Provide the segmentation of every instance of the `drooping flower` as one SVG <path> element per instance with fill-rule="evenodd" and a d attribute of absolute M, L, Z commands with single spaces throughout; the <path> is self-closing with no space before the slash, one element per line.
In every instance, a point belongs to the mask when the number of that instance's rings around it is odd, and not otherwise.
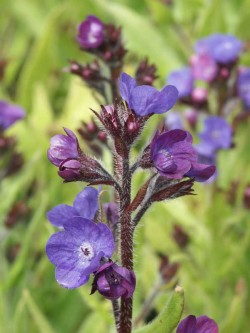
<path fill-rule="evenodd" d="M 73 206 L 71 206 L 64 204 L 57 205 L 57 206 L 50 210 L 47 214 L 48 219 L 51 223 L 53 225 L 57 227 L 64 227 L 65 224 L 70 222 L 70 219 L 76 217 L 82 217 L 91 220 L 93 220 L 98 209 L 98 192 L 95 188 L 91 187 L 87 187 L 81 191 L 76 197 L 73 203 Z"/>
<path fill-rule="evenodd" d="M 198 134 L 201 140 L 206 143 L 207 146 L 210 146 L 213 151 L 213 152 L 220 149 L 226 149 L 230 147 L 232 143 L 232 128 L 224 118 L 217 116 L 210 116 L 204 120 L 204 128 L 203 132 Z"/>
<path fill-rule="evenodd" d="M 98 270 L 100 266 L 100 262 L 103 257 L 108 258 L 112 256 L 114 249 L 114 242 L 112 234 L 109 228 L 104 223 L 95 223 L 91 220 L 80 217 L 69 217 L 67 223 L 64 223 L 64 230 L 53 234 L 48 241 L 46 247 L 46 252 L 49 259 L 56 267 L 55 277 L 57 281 L 62 287 L 72 289 L 79 287 L 87 282 L 90 274 Z"/>
<path fill-rule="evenodd" d="M 211 165 L 206 165 L 198 163 L 197 153 L 192 145 L 192 137 L 190 133 L 180 129 L 172 130 L 161 134 L 157 133 L 153 139 L 151 146 L 151 159 L 155 167 L 161 175 L 173 179 L 180 179 L 184 177 L 194 177 L 196 181 L 202 182 L 210 178 L 215 173 L 215 166 Z"/>
<path fill-rule="evenodd" d="M 246 108 L 246 109 L 250 109 L 250 68 L 242 68 L 239 73 L 237 83 L 238 96 L 241 98 Z"/>
<path fill-rule="evenodd" d="M 25 115 L 25 112 L 20 106 L 11 104 L 6 102 L 7 101 L 0 100 L 0 131 L 6 130 L 8 128 L 12 125 L 17 121 L 23 119 Z"/>
<path fill-rule="evenodd" d="M 155 88 L 151 86 L 145 85 L 137 86 L 136 80 L 127 74 L 126 73 L 122 73 L 119 79 L 119 87 L 122 98 L 126 101 L 130 109 L 134 110 L 135 113 L 139 116 L 144 116 L 149 115 L 153 113 L 160 114 L 165 112 L 172 108 L 176 102 L 178 97 L 178 92 L 176 88 L 171 85 L 165 86 L 160 92 Z"/>
<path fill-rule="evenodd" d="M 104 26 L 103 22 L 98 19 L 97 17 L 90 15 L 79 25 L 78 29 L 78 33 L 77 40 L 80 46 L 86 49 L 90 49 L 99 47 L 103 42 L 104 40 Z"/>
<path fill-rule="evenodd" d="M 226 65 L 235 62 L 238 58 L 243 49 L 243 43 L 239 39 L 232 35 L 228 34 L 213 34 L 200 40 L 195 44 L 195 49 L 198 54 L 207 54 L 215 61 L 219 64 Z"/>
<path fill-rule="evenodd" d="M 175 86 L 177 89 L 179 94 L 178 97 L 181 98 L 185 97 L 190 96 L 194 87 L 194 78 L 192 74 L 191 68 L 187 67 L 184 67 L 184 68 L 174 71 L 170 73 L 167 79 L 168 84 Z"/>
<path fill-rule="evenodd" d="M 215 321 L 206 316 L 194 317 L 196 316 L 190 315 L 183 320 L 182 320 L 178 326 L 176 333 L 218 333 L 218 327 Z"/>
<path fill-rule="evenodd" d="M 105 297 L 112 300 L 121 297 L 127 298 L 132 297 L 135 289 L 136 283 L 136 278 L 134 272 L 124 267 L 119 266 L 115 263 L 111 261 L 104 263 L 94 274 L 95 275 L 92 287 L 91 295 L 97 290 Z"/>

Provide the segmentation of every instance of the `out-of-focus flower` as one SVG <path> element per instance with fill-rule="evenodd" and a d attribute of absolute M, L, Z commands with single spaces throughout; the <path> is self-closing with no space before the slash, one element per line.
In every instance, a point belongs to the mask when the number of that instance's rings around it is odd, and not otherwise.
<path fill-rule="evenodd" d="M 193 77 L 191 68 L 187 67 L 185 67 L 181 69 L 170 73 L 167 79 L 168 84 L 175 86 L 177 88 L 179 95 L 178 97 L 181 98 L 185 97 L 190 96 L 194 87 L 194 77 Z"/>
<path fill-rule="evenodd" d="M 230 147 L 232 143 L 232 128 L 224 118 L 217 116 L 211 116 L 207 118 L 206 118 L 204 122 L 204 129 L 202 133 L 198 133 L 201 140 L 211 147 L 212 150 L 215 151 L 219 149 L 226 149 Z"/>
<path fill-rule="evenodd" d="M 91 15 L 90 15 L 79 25 L 78 29 L 78 33 L 77 40 L 80 46 L 81 47 L 87 49 L 97 48 L 98 47 L 103 43 L 104 39 L 104 26 L 103 22 L 96 17 Z"/>
<path fill-rule="evenodd" d="M 122 73 L 119 79 L 119 87 L 122 98 L 128 103 L 129 108 L 133 110 L 139 116 L 144 116 L 155 113 L 160 114 L 165 112 L 172 108 L 176 102 L 178 97 L 178 91 L 174 86 L 170 85 L 166 86 L 160 91 L 159 91 L 153 87 L 147 85 L 137 86 L 136 80 L 127 74 L 126 73 Z"/>
<path fill-rule="evenodd" d="M 217 75 L 218 71 L 218 67 L 215 61 L 207 54 L 196 54 L 191 57 L 190 61 L 192 68 L 192 73 L 194 78 L 198 80 L 203 80 L 207 82 L 210 82 L 214 80 Z"/>
<path fill-rule="evenodd" d="M 195 128 L 196 126 L 199 115 L 198 111 L 192 108 L 189 108 L 184 111 L 184 116 L 186 120 L 187 121 L 191 128 Z"/>
<path fill-rule="evenodd" d="M 112 300 L 120 297 L 127 298 L 132 297 L 135 289 L 136 283 L 136 278 L 134 272 L 118 265 L 111 261 L 104 263 L 94 274 L 95 275 L 92 287 L 91 295 L 97 290 L 105 297 Z"/>
<path fill-rule="evenodd" d="M 64 225 L 70 221 L 70 218 L 78 217 L 82 217 L 88 219 L 93 220 L 98 209 L 98 192 L 95 188 L 91 187 L 87 187 L 79 193 L 76 197 L 73 203 L 73 207 L 65 204 L 58 205 L 48 212 L 47 215 L 48 219 L 51 223 L 53 225 L 57 227 L 64 227 Z"/>
<path fill-rule="evenodd" d="M 183 129 L 183 121 L 181 116 L 179 112 L 175 111 L 171 111 L 167 113 L 165 120 L 165 125 L 167 129 L 168 130 L 179 129 Z"/>
<path fill-rule="evenodd" d="M 184 177 L 193 177 L 195 180 L 200 182 L 205 181 L 213 175 L 215 171 L 215 166 L 211 165 L 206 165 L 198 163 L 197 154 L 192 144 L 192 138 L 191 134 L 183 130 L 178 129 L 169 131 L 162 134 L 156 133 L 151 145 L 151 159 L 154 165 L 161 175 L 173 179 L 180 179 Z"/>
<path fill-rule="evenodd" d="M 223 65 L 228 64 L 235 62 L 238 58 L 243 49 L 243 43 L 239 39 L 232 35 L 220 34 L 214 34 L 200 40 L 196 44 L 195 49 L 198 54 L 208 54 L 212 59 L 218 63 Z"/>
<path fill-rule="evenodd" d="M 15 123 L 15 122 L 24 118 L 25 116 L 25 112 L 20 106 L 11 104 L 6 102 L 6 101 L 1 100 L 0 103 L 0 131 L 4 131 L 5 130 Z"/>
<path fill-rule="evenodd" d="M 80 217 L 69 217 L 67 223 L 64 223 L 64 230 L 53 234 L 48 241 L 46 247 L 46 252 L 49 259 L 56 267 L 55 276 L 57 281 L 62 287 L 72 289 L 79 287 L 87 282 L 90 274 L 98 270 L 100 266 L 100 262 L 103 257 L 108 258 L 112 256 L 114 249 L 114 242 L 112 234 L 109 228 L 102 223 L 95 223 L 88 219 Z"/>
<path fill-rule="evenodd" d="M 205 88 L 201 87 L 196 87 L 192 92 L 192 100 L 195 104 L 199 104 L 206 103 L 207 101 L 207 90 Z"/>
<path fill-rule="evenodd" d="M 218 333 L 218 327 L 215 321 L 206 316 L 194 317 L 196 316 L 190 315 L 183 320 L 182 320 L 178 326 L 176 333 Z"/>
<path fill-rule="evenodd" d="M 52 137 L 50 141 L 50 147 L 48 150 L 48 157 L 51 163 L 59 167 L 61 163 L 67 160 L 74 160 L 78 158 L 79 156 L 79 148 L 78 141 L 74 133 L 70 130 L 66 128 L 64 128 L 65 131 L 67 135 L 65 135 L 59 134 Z"/>
<path fill-rule="evenodd" d="M 250 109 L 250 68 L 242 68 L 238 74 L 237 87 L 239 97 L 241 98 L 246 108 L 246 109 Z"/>

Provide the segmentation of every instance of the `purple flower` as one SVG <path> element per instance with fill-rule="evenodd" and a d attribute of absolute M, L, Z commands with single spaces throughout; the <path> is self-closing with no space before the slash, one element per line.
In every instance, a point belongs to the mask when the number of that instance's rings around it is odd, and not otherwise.
<path fill-rule="evenodd" d="M 201 53 L 203 54 L 196 54 L 191 57 L 190 61 L 192 68 L 192 73 L 195 79 L 199 80 L 203 80 L 207 82 L 211 82 L 212 81 L 216 78 L 218 71 L 218 67 L 216 63 L 211 57 L 211 56 L 205 53 L 206 54 Z"/>
<path fill-rule="evenodd" d="M 70 130 L 66 128 L 64 128 L 64 132 L 65 131 L 67 135 L 63 135 L 61 134 L 53 136 L 50 141 L 50 147 L 48 150 L 48 157 L 51 163 L 57 166 L 60 166 L 63 162 L 72 160 L 76 160 L 79 156 L 79 149 L 78 141 L 74 133 Z"/>
<path fill-rule="evenodd" d="M 176 87 L 179 93 L 179 98 L 190 96 L 194 87 L 194 79 L 193 77 L 191 68 L 187 67 L 185 67 L 181 69 L 170 73 L 167 80 L 168 84 L 172 85 Z"/>
<path fill-rule="evenodd" d="M 135 113 L 139 116 L 145 116 L 153 113 L 160 114 L 165 112 L 172 108 L 176 102 L 178 97 L 178 93 L 177 89 L 173 86 L 169 85 L 164 87 L 161 91 L 156 90 L 154 87 L 146 85 L 137 86 L 136 80 L 127 74 L 126 73 L 122 73 L 119 79 L 119 87 L 122 98 L 126 101 L 130 109 L 134 110 Z"/>
<path fill-rule="evenodd" d="M 8 128 L 12 125 L 17 121 L 22 119 L 25 115 L 25 111 L 19 106 L 10 104 L 2 100 L 0 102 L 0 131 L 2 131 Z"/>
<path fill-rule="evenodd" d="M 151 146 L 151 159 L 154 165 L 161 175 L 173 179 L 180 179 L 184 177 L 194 177 L 196 181 L 202 182 L 210 178 L 215 173 L 215 166 L 211 165 L 205 165 L 198 163 L 197 153 L 192 145 L 192 137 L 190 133 L 180 129 L 168 131 L 160 135 L 157 132 L 153 140 Z"/>
<path fill-rule="evenodd" d="M 237 83 L 237 88 L 239 97 L 241 98 L 244 104 L 247 109 L 250 109 L 250 68 L 242 68 L 240 72 L 239 73 Z"/>
<path fill-rule="evenodd" d="M 126 267 L 121 267 L 111 261 L 104 263 L 95 273 L 95 277 L 93 282 L 91 294 L 92 294 L 97 290 L 105 297 L 112 300 L 121 297 L 127 298 L 132 297 L 136 284 L 136 278 L 134 272 L 125 268 Z"/>
<path fill-rule="evenodd" d="M 176 333 L 218 333 L 218 327 L 215 321 L 206 316 L 194 317 L 196 316 L 190 315 L 183 320 L 182 320 L 178 326 Z"/>
<path fill-rule="evenodd" d="M 177 129 L 181 129 L 185 126 L 183 126 L 183 121 L 179 112 L 173 111 L 169 111 L 171 112 L 167 113 L 165 120 L 165 125 L 168 131 L 169 130 Z"/>
<path fill-rule="evenodd" d="M 232 128 L 224 118 L 217 116 L 211 116 L 207 118 L 206 118 L 204 122 L 204 130 L 203 132 L 199 134 L 199 136 L 206 144 L 210 146 L 213 151 L 215 151 L 221 149 L 226 149 L 230 147 L 232 142 Z"/>
<path fill-rule="evenodd" d="M 66 223 L 64 223 L 64 230 L 52 235 L 48 241 L 46 247 L 46 252 L 49 259 L 56 267 L 55 277 L 57 281 L 62 287 L 72 289 L 79 287 L 87 282 L 90 274 L 98 270 L 100 266 L 100 261 L 103 257 L 108 258 L 112 256 L 114 249 L 114 242 L 112 234 L 108 227 L 102 223 L 95 223 L 88 219 L 80 217 L 70 217 Z"/>
<path fill-rule="evenodd" d="M 73 207 L 65 204 L 58 205 L 48 212 L 47 215 L 48 219 L 51 223 L 53 225 L 57 227 L 64 227 L 65 224 L 69 222 L 71 218 L 78 217 L 82 217 L 91 220 L 93 220 L 98 209 L 98 192 L 95 188 L 91 187 L 87 187 L 81 191 L 76 197 L 73 204 Z"/>
<path fill-rule="evenodd" d="M 97 17 L 93 16 L 88 16 L 85 21 L 84 21 L 79 25 L 78 29 L 78 33 L 77 40 L 79 44 L 82 48 L 89 49 L 96 48 L 100 46 L 103 43 L 104 39 L 104 25 Z"/>
<path fill-rule="evenodd" d="M 200 40 L 196 44 L 195 49 L 198 54 L 208 54 L 212 59 L 218 63 L 223 65 L 232 63 L 236 61 L 242 51 L 243 47 L 243 43 L 233 35 L 219 34 L 214 34 Z"/>

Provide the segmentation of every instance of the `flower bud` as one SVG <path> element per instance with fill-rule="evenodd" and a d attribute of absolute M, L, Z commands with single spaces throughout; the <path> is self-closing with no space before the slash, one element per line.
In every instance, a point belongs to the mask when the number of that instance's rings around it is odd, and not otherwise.
<path fill-rule="evenodd" d="M 85 49 L 91 49 L 99 47 L 103 42 L 104 40 L 104 24 L 97 17 L 93 16 L 88 16 L 85 21 L 84 21 L 79 25 L 78 29 L 78 33 L 77 40 L 80 46 L 81 47 Z"/>

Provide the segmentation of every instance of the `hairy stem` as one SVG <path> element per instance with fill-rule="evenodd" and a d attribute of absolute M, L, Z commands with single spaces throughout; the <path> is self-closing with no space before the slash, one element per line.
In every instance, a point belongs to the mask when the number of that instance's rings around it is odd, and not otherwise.
<path fill-rule="evenodd" d="M 129 207 L 131 199 L 131 174 L 129 168 L 129 151 L 127 151 L 122 161 L 122 182 L 121 186 L 122 192 L 120 198 L 120 216 L 121 238 L 121 256 L 122 266 L 130 270 L 133 270 L 133 229 L 131 221 L 131 213 L 127 208 Z M 132 325 L 132 298 L 122 298 L 121 301 L 120 313 L 119 328 L 119 333 L 131 333 Z"/>
<path fill-rule="evenodd" d="M 139 210 L 133 220 L 133 228 L 135 228 L 141 219 L 142 217 L 146 212 L 151 205 L 152 203 L 151 199 L 147 200 Z"/>
<path fill-rule="evenodd" d="M 113 313 L 115 321 L 116 328 L 118 331 L 119 325 L 119 319 L 120 309 L 118 300 L 112 300 L 112 303 Z"/>

